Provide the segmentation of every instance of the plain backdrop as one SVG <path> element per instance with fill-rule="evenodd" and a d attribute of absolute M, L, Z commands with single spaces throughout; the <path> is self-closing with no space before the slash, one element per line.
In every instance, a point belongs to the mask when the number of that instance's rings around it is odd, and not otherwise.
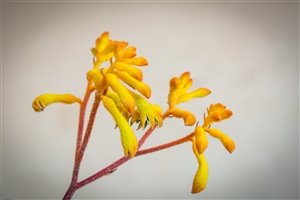
<path fill-rule="evenodd" d="M 194 82 L 192 90 L 201 87 L 209 88 L 212 92 L 208 97 L 194 100 L 179 107 L 195 112 L 198 121 L 202 123 L 204 111 L 212 103 L 221 102 L 234 112 L 232 119 L 213 125 L 234 139 L 237 149 L 230 155 L 217 139 L 209 137 L 209 146 L 205 153 L 210 170 L 207 188 L 203 192 L 192 195 L 191 190 L 193 178 L 198 166 L 197 161 L 191 150 L 191 142 L 165 150 L 133 159 L 117 169 L 112 175 L 103 177 L 75 192 L 74 199 L 256 199 L 299 199 L 299 2 L 162 2 L 21 2 L 7 1 L 2 4 L 2 97 L 1 102 L 2 130 L 2 199 L 61 199 L 70 183 L 73 164 L 79 106 L 58 104 L 47 107 L 44 112 L 37 113 L 32 109 L 31 104 L 35 97 L 44 93 L 71 93 L 82 98 L 86 87 L 86 72 L 93 67 L 90 48 L 94 46 L 96 38 L 105 31 L 109 31 L 113 40 L 126 41 L 137 48 L 138 55 L 147 58 L 149 65 L 143 68 L 144 80 L 152 89 L 151 103 L 160 104 L 165 111 L 170 79 L 186 71 L 190 72 Z M 100 107 L 89 145 L 82 163 L 79 179 L 86 178 L 119 158 L 123 155 L 118 129 L 114 129 L 115 124 L 108 112 Z M 145 144 L 144 148 L 150 147 L 174 140 L 190 133 L 195 127 L 185 127 L 181 119 L 167 119 L 161 129 L 156 130 Z M 139 139 L 144 131 L 137 131 L 136 134 Z"/>

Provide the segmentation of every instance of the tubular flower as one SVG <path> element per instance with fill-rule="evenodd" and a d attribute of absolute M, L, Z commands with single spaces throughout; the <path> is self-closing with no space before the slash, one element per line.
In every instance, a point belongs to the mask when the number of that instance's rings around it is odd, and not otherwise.
<path fill-rule="evenodd" d="M 213 137 L 217 138 L 222 142 L 223 146 L 227 149 L 229 153 L 233 152 L 235 148 L 235 144 L 233 140 L 230 139 L 227 135 L 223 133 L 219 130 L 215 128 L 210 128 L 211 124 L 215 122 L 219 122 L 226 119 L 230 118 L 233 114 L 231 110 L 226 109 L 226 106 L 225 106 L 220 103 L 216 103 L 218 104 L 211 104 L 209 108 L 208 110 L 207 108 L 208 116 L 204 118 L 204 123 L 199 129 L 198 126 L 197 126 L 194 133 L 196 137 L 196 145 L 198 150 L 201 149 L 203 144 L 197 144 L 197 137 L 200 137 L 198 131 L 196 131 L 197 129 L 200 130 L 201 127 L 201 133 L 202 136 L 204 131 L 208 133 Z M 204 142 L 204 138 L 203 141 L 199 141 L 199 143 L 200 143 Z M 200 147 L 197 146 L 202 146 Z"/>
<path fill-rule="evenodd" d="M 108 32 L 104 32 L 104 34 L 103 32 L 99 38 L 98 37 L 95 43 L 96 46 L 93 48 L 91 48 L 91 50 L 96 59 L 95 67 L 93 68 L 98 68 L 102 63 L 111 59 L 114 55 L 114 51 L 117 49 L 119 42 L 110 40 L 109 38 L 109 34 Z"/>
<path fill-rule="evenodd" d="M 45 107 L 53 103 L 59 103 L 72 104 L 76 102 L 80 104 L 82 104 L 82 100 L 81 99 L 70 94 L 43 94 L 37 97 L 36 97 L 32 104 L 33 109 L 37 112 L 39 112 L 43 111 Z"/>
<path fill-rule="evenodd" d="M 109 112 L 113 117 L 117 124 L 119 128 L 121 136 L 121 140 L 125 156 L 130 156 L 131 158 L 134 157 L 138 148 L 138 142 L 135 135 L 127 121 L 122 114 L 118 109 L 114 101 L 108 97 L 102 95 L 101 98 L 102 101 L 104 106 Z"/>
<path fill-rule="evenodd" d="M 146 99 L 139 95 L 134 92 L 130 91 L 131 95 L 132 95 L 136 102 L 137 109 L 133 112 L 131 120 L 131 124 L 133 124 L 135 122 L 139 123 L 138 129 L 141 129 L 139 128 L 145 129 L 148 124 L 150 123 L 152 128 L 156 125 L 159 125 L 157 126 L 161 127 L 163 123 L 162 115 L 162 111 L 160 107 L 156 105 L 154 105 L 148 102 Z"/>
<path fill-rule="evenodd" d="M 218 104 L 211 104 L 209 108 L 208 110 L 207 108 L 208 116 L 204 118 L 204 123 L 203 127 L 206 128 L 208 127 L 215 122 L 219 122 L 226 119 L 230 118 L 232 115 L 233 114 L 231 110 L 227 110 L 225 106 L 220 103 L 216 103 Z"/>
<path fill-rule="evenodd" d="M 209 133 L 212 137 L 218 138 L 222 143 L 225 148 L 226 148 L 229 153 L 232 153 L 233 152 L 235 148 L 235 144 L 233 140 L 230 139 L 227 135 L 223 133 L 219 130 L 215 128 L 212 128 L 204 130 Z"/>
<path fill-rule="evenodd" d="M 194 193 L 198 193 L 205 189 L 206 186 L 208 181 L 208 165 L 205 158 L 204 154 L 199 154 L 197 149 L 195 140 L 193 138 L 192 143 L 192 147 L 194 154 L 196 157 L 199 165 L 196 173 L 194 177 L 191 193 L 196 194 Z"/>
<path fill-rule="evenodd" d="M 186 126 L 191 126 L 195 124 L 196 123 L 196 119 L 193 113 L 190 112 L 179 108 L 175 108 L 177 109 L 173 109 L 171 112 L 172 115 L 177 118 L 183 118 L 185 125 Z"/>
<path fill-rule="evenodd" d="M 179 77 L 181 78 L 175 77 L 170 80 L 170 89 L 168 97 L 168 103 L 170 108 L 173 108 L 178 104 L 182 102 L 186 102 L 193 98 L 199 98 L 204 97 L 211 93 L 209 89 L 204 88 L 200 88 L 191 92 L 187 93 L 187 91 L 192 85 L 192 79 L 190 78 L 190 74 L 189 72 L 185 72 Z"/>
<path fill-rule="evenodd" d="M 196 126 L 194 133 L 195 135 L 195 144 L 197 151 L 199 155 L 201 154 L 207 149 L 208 145 L 208 140 L 206 136 L 205 131 L 202 126 Z"/>

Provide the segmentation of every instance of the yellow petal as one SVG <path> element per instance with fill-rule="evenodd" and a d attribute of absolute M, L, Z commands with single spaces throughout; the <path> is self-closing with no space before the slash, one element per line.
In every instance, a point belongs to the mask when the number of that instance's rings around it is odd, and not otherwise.
<path fill-rule="evenodd" d="M 188 89 L 190 89 L 193 83 L 193 80 L 191 79 L 189 79 L 185 84 L 182 89 L 182 94 L 185 94 L 186 93 Z"/>
<path fill-rule="evenodd" d="M 139 81 L 135 79 L 126 72 L 123 72 L 114 70 L 114 71 L 110 72 L 116 75 L 124 82 L 134 89 L 138 90 L 141 94 L 147 98 L 150 98 L 151 94 L 151 90 L 149 86 L 144 83 Z"/>
<path fill-rule="evenodd" d="M 196 126 L 194 133 L 195 135 L 195 144 L 199 155 L 203 153 L 207 148 L 208 146 L 208 142 L 205 131 L 201 126 Z"/>
<path fill-rule="evenodd" d="M 143 57 L 139 57 L 135 58 L 126 58 L 122 59 L 122 62 L 133 65 L 140 66 L 146 66 L 148 65 L 148 61 Z"/>
<path fill-rule="evenodd" d="M 139 81 L 142 81 L 143 79 L 143 74 L 141 70 L 126 63 L 120 62 L 114 62 L 112 67 L 118 70 L 119 71 L 125 71 L 129 74 L 134 78 Z"/>
<path fill-rule="evenodd" d="M 194 177 L 193 184 L 191 192 L 192 194 L 198 193 L 205 189 L 206 186 L 208 181 L 208 165 L 205 158 L 204 154 L 199 155 L 196 148 L 195 142 L 193 139 L 193 146 L 192 146 L 194 154 L 196 157 L 199 165 L 196 173 Z"/>
<path fill-rule="evenodd" d="M 131 115 L 129 113 L 123 105 L 119 98 L 119 96 L 114 92 L 110 90 L 108 90 L 106 96 L 111 98 L 115 103 L 120 112 L 124 115 L 126 119 Z"/>
<path fill-rule="evenodd" d="M 197 98 L 195 97 L 199 98 L 204 97 L 211 93 L 210 90 L 209 90 L 205 88 L 200 88 L 196 90 L 189 93 L 183 94 L 178 101 L 179 102 L 186 102 L 193 98 Z"/>
<path fill-rule="evenodd" d="M 122 51 L 118 52 L 116 60 L 118 61 L 126 58 L 132 58 L 136 56 L 136 48 L 133 46 L 131 46 L 126 49 Z"/>
<path fill-rule="evenodd" d="M 96 44 L 96 48 L 98 52 L 102 51 L 106 48 L 110 41 L 109 38 L 109 32 L 104 32 L 104 34 L 103 32 L 99 38 L 98 37 L 95 43 Z"/>
<path fill-rule="evenodd" d="M 120 83 L 116 75 L 109 73 L 108 72 L 105 76 L 107 84 L 111 87 L 112 90 L 118 94 L 119 98 L 123 105 L 129 113 L 132 113 L 134 111 L 135 105 L 135 101 L 131 94 L 130 94 L 128 90 L 125 86 Z"/>
<path fill-rule="evenodd" d="M 194 115 L 191 112 L 178 108 L 172 110 L 172 115 L 177 118 L 183 118 L 185 125 L 186 126 L 191 126 L 195 124 L 196 123 L 196 119 Z"/>
<path fill-rule="evenodd" d="M 233 140 L 232 140 L 225 134 L 219 130 L 215 128 L 210 128 L 212 129 L 206 129 L 205 131 L 209 133 L 212 137 L 218 138 L 222 143 L 224 147 L 228 150 L 229 153 L 232 153 L 233 152 L 235 148 L 235 144 Z"/>
<path fill-rule="evenodd" d="M 36 97 L 32 104 L 33 109 L 37 112 L 39 112 L 43 111 L 45 107 L 53 103 L 60 103 L 71 104 L 76 102 L 80 104 L 82 104 L 82 100 L 76 97 L 71 94 L 43 94 L 37 97 Z"/>
<path fill-rule="evenodd" d="M 184 85 L 187 83 L 190 78 L 190 72 L 184 72 L 180 77 L 181 84 Z"/>
<path fill-rule="evenodd" d="M 132 91 L 130 91 L 130 93 L 134 98 L 136 102 L 136 105 L 140 114 L 140 124 L 143 129 L 146 127 L 148 120 L 151 124 L 152 129 L 155 125 L 157 125 L 160 127 L 162 126 L 162 122 L 163 122 L 161 114 L 156 111 L 157 107 L 155 110 L 154 108 L 146 99 Z"/>
<path fill-rule="evenodd" d="M 103 76 L 102 75 L 100 72 L 101 71 L 97 69 L 93 69 L 88 71 L 86 77 L 87 75 L 87 80 L 93 80 L 94 84 L 95 87 L 98 92 L 100 92 L 101 88 L 104 89 L 101 87 L 104 87 L 104 85 L 102 85 Z"/>
<path fill-rule="evenodd" d="M 113 117 L 116 123 L 119 128 L 121 136 L 121 140 L 125 156 L 130 156 L 131 158 L 134 157 L 137 151 L 138 147 L 138 142 L 135 135 L 127 121 L 122 114 L 121 114 L 113 100 L 103 95 L 101 97 L 104 106 L 109 112 Z"/>

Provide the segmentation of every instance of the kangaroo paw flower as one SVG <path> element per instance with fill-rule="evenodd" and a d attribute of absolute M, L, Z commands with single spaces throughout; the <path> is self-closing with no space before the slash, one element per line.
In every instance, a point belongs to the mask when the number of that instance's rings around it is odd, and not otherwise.
<path fill-rule="evenodd" d="M 113 100 L 103 95 L 102 94 L 101 99 L 103 102 L 104 107 L 106 108 L 113 117 L 116 123 L 119 128 L 121 136 L 121 141 L 123 148 L 125 157 L 126 156 L 130 155 L 130 158 L 134 157 L 137 151 L 138 147 L 138 142 L 135 135 L 127 121 L 122 114 L 121 114 Z"/>
<path fill-rule="evenodd" d="M 37 112 L 40 112 L 44 110 L 46 106 L 47 106 L 53 103 L 59 103 L 72 104 L 76 102 L 80 104 L 82 104 L 82 100 L 70 94 L 44 94 L 37 97 L 36 98 L 33 102 L 32 105 L 33 109 Z"/>

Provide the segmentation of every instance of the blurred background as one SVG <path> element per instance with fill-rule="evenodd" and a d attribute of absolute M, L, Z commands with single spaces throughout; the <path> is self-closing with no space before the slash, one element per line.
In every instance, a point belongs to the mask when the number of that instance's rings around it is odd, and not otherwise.
<path fill-rule="evenodd" d="M 175 76 L 179 77 L 184 71 L 189 71 L 194 82 L 191 91 L 200 87 L 209 88 L 213 93 L 202 99 L 197 99 L 179 106 L 195 113 L 201 124 L 204 112 L 210 104 L 220 102 L 234 113 L 231 119 L 212 125 L 231 137 L 236 142 L 236 148 L 232 155 L 228 153 L 217 139 L 209 137 L 209 146 L 205 153 L 210 171 L 207 188 L 201 193 L 191 195 L 192 182 L 198 166 L 197 161 L 191 150 L 191 142 L 165 150 L 133 159 L 126 163 L 110 176 L 106 176 L 82 188 L 75 193 L 73 199 L 299 199 L 299 2 L 221 2 L 67 2 L 12 2 L 2 2 L 2 178 L 2 198 L 7 199 L 61 199 L 70 184 L 73 165 L 79 107 L 77 104 L 68 105 L 56 104 L 47 107 L 44 112 L 36 113 L 31 106 L 33 99 L 42 93 L 70 93 L 83 98 L 86 86 L 86 72 L 93 67 L 91 49 L 95 44 L 95 40 L 105 31 L 110 31 L 110 39 L 124 41 L 137 48 L 138 55 L 147 58 L 149 65 L 143 68 L 144 80 L 152 89 L 151 102 L 160 105 L 167 110 L 167 97 L 169 89 L 169 80 Z M 101 107 L 97 116 L 93 132 L 82 163 L 79 180 L 86 178 L 123 156 L 123 152 L 118 129 L 114 129 L 115 124 L 108 112 Z M 194 127 L 185 127 L 181 119 L 166 119 L 162 128 L 155 131 L 142 148 L 152 147 L 182 137 L 193 131 Z M 144 134 L 140 129 L 136 134 L 139 139 Z"/>

